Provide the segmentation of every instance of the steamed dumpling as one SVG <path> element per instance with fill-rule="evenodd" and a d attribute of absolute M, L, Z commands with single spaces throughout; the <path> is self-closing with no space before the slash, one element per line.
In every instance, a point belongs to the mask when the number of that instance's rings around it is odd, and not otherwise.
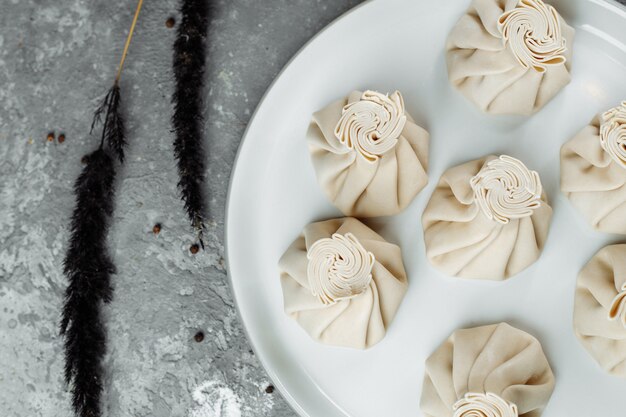
<path fill-rule="evenodd" d="M 423 388 L 420 405 L 425 417 L 539 417 L 551 397 L 555 384 L 555 378 L 539 342 L 530 335 L 505 323 L 501 324 L 458 330 L 449 337 L 427 360 Z"/>
<path fill-rule="evenodd" d="M 594 228 L 604 232 L 626 234 L 626 101 L 596 117 L 572 139 L 563 145 L 561 152 L 561 190 Z"/>
<path fill-rule="evenodd" d="M 388 95 L 370 91 L 362 92 L 354 91 L 348 97 L 333 103 L 315 114 L 307 133 L 307 139 L 312 160 L 318 181 L 324 192 L 334 205 L 348 216 L 371 217 L 397 214 L 409 205 L 416 195 L 427 183 L 429 136 L 428 132 L 416 124 L 406 112 L 402 95 L 398 92 Z"/>
<path fill-rule="evenodd" d="M 516 114 L 529 115 L 539 110 L 570 82 L 570 70 L 574 29 L 567 24 L 554 8 L 540 0 L 473 0 L 469 9 L 452 30 L 447 41 L 446 53 L 449 80 L 453 86 L 485 112 L 497 114 Z"/>
<path fill-rule="evenodd" d="M 422 218 L 427 256 L 434 267 L 451 276 L 477 279 L 502 280 L 518 273 L 536 261 L 542 252 L 548 233 L 552 212 L 537 173 L 529 170 L 520 160 L 504 155 L 499 157 L 489 156 L 451 168 L 443 174 L 423 214 Z"/>
<path fill-rule="evenodd" d="M 396 245 L 389 243 L 362 223 L 353 218 L 342 218 L 313 223 L 307 226 L 300 237 L 294 241 L 279 261 L 285 312 L 299 324 L 314 339 L 324 344 L 362 349 L 373 346 L 383 338 L 406 292 L 408 283 L 400 248 Z"/>
<path fill-rule="evenodd" d="M 600 250 L 583 269 L 580 273 L 577 281 L 574 310 L 574 329 L 576 335 L 583 345 L 602 368 L 611 374 L 626 378 L 626 245 L 619 244 L 606 247 Z"/>

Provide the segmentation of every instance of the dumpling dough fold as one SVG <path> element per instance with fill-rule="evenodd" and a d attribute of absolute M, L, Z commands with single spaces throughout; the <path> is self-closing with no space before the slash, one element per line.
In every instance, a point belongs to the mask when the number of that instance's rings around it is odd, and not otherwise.
<path fill-rule="evenodd" d="M 609 373 L 617 376 L 626 377 L 626 325 L 625 321 L 626 305 L 626 244 L 618 244 L 605 247 L 598 252 L 582 270 L 579 275 L 576 287 L 574 311 L 574 326 L 575 334 L 586 349 L 602 368 Z M 615 314 L 611 317 L 612 309 Z"/>
<path fill-rule="evenodd" d="M 459 415 L 470 417 L 484 414 L 454 414 L 455 404 L 462 403 L 467 394 L 479 396 L 493 395 L 499 397 L 499 402 L 505 402 L 516 407 L 520 417 L 539 417 L 551 397 L 555 384 L 555 379 L 551 368 L 539 342 L 529 334 L 504 323 L 474 328 L 457 330 L 427 359 L 423 388 L 420 405 L 425 417 L 450 417 Z M 509 413 L 501 413 L 493 417 L 510 417 Z"/>
<path fill-rule="evenodd" d="M 408 283 L 400 248 L 386 241 L 380 236 L 359 221 L 353 218 L 341 218 L 309 224 L 283 255 L 279 262 L 285 312 L 292 318 L 314 339 L 324 344 L 361 349 L 369 348 L 379 342 L 385 336 L 386 330 L 392 321 L 407 290 Z M 309 261 L 307 254 L 315 243 L 323 239 L 330 239 L 334 235 L 353 236 L 374 258 L 369 284 L 364 291 L 350 298 L 340 299 L 333 304 L 326 304 L 312 293 L 307 272 Z"/>
<path fill-rule="evenodd" d="M 453 86 L 486 113 L 529 115 L 539 110 L 570 82 L 570 71 L 573 41 L 575 32 L 552 7 L 539 0 L 473 0 L 469 9 L 452 29 L 446 44 L 446 56 L 449 80 Z"/>
<path fill-rule="evenodd" d="M 335 102 L 315 113 L 307 133 L 307 142 L 318 181 L 322 189 L 332 203 L 348 216 L 369 217 L 395 215 L 406 208 L 427 183 L 429 136 L 428 132 L 416 124 L 410 115 L 405 112 L 401 95 L 397 92 L 388 96 L 370 91 L 354 91 L 346 98 Z M 339 132 L 344 113 L 354 116 L 351 123 L 345 123 L 343 132 Z M 374 106 L 381 98 L 387 102 L 385 108 Z M 384 143 L 377 144 L 379 135 L 392 135 L 384 138 Z M 387 116 L 389 110 L 391 121 L 380 120 Z M 377 151 L 382 151 L 381 155 L 371 155 Z M 368 108 L 359 104 L 369 104 Z"/>
<path fill-rule="evenodd" d="M 476 279 L 503 280 L 520 272 L 536 261 L 541 253 L 547 238 L 552 212 L 544 192 L 540 196 L 540 205 L 533 210 L 530 216 L 511 219 L 506 225 L 487 217 L 477 203 L 471 183 L 473 177 L 492 161 L 496 160 L 497 156 L 492 155 L 451 168 L 444 172 L 423 214 L 422 219 L 427 257 L 434 267 L 451 276 Z"/>
<path fill-rule="evenodd" d="M 617 155 L 612 155 L 603 148 L 601 130 L 604 115 L 597 115 L 592 121 L 573 138 L 561 147 L 561 190 L 585 218 L 593 228 L 603 232 L 612 233 L 626 234 L 626 166 Z M 624 114 L 621 122 L 622 140 L 622 149 L 626 140 L 626 103 L 622 103 Z"/>

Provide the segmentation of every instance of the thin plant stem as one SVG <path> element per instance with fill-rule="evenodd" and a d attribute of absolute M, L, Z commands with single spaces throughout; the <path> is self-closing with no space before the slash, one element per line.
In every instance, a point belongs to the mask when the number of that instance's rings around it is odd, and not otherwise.
<path fill-rule="evenodd" d="M 121 77 L 122 71 L 131 41 L 141 8 L 142 8 L 143 0 L 139 0 L 136 9 L 134 16 L 129 33 L 127 37 L 126 41 L 115 79 L 115 84 L 117 85 Z"/>

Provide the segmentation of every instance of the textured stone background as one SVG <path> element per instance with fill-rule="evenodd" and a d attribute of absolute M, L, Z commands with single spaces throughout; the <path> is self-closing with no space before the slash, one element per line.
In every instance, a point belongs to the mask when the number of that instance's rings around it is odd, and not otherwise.
<path fill-rule="evenodd" d="M 169 119 L 172 88 L 171 47 L 176 32 L 165 25 L 167 17 L 178 17 L 176 0 L 145 1 L 122 81 L 130 144 L 127 163 L 119 172 L 117 207 L 109 240 L 118 268 L 115 299 L 107 309 L 110 341 L 106 365 L 108 373 L 105 400 L 109 416 L 179 416 L 202 417 L 291 416 L 295 414 L 277 392 L 265 393 L 270 381 L 251 351 L 235 310 L 223 263 L 224 208 L 230 171 L 243 131 L 260 98 L 285 63 L 312 36 L 332 20 L 361 1 L 352 0 L 221 0 L 209 43 L 211 58 L 206 101 L 206 146 L 210 151 L 208 177 L 211 217 L 207 252 L 194 256 L 187 250 L 193 238 L 178 198 Z M 73 200 L 71 187 L 81 168 L 80 158 L 96 146 L 98 138 L 87 135 L 92 113 L 112 82 L 136 1 L 42 0 L 0 0 L 0 414 L 9 417 L 69 416 L 69 396 L 61 376 L 63 363 L 62 344 L 56 326 L 66 281 L 61 270 Z M 64 143 L 45 141 L 49 130 L 67 135 Z M 156 221 L 164 225 L 158 237 L 150 232 Z M 193 336 L 200 329 L 206 334 L 199 344 Z"/>
<path fill-rule="evenodd" d="M 211 215 L 208 251 L 192 257 L 188 250 L 192 237 L 178 197 L 169 120 L 172 87 L 171 50 L 175 30 L 166 28 L 166 18 L 177 15 L 175 0 L 145 2 L 122 82 L 130 144 L 128 161 L 119 174 L 117 208 L 109 240 L 118 266 L 115 301 L 107 308 L 110 340 L 106 365 L 108 377 L 105 399 L 108 416 L 198 417 L 293 416 L 293 412 L 277 392 L 265 392 L 270 382 L 251 351 L 236 314 L 223 263 L 224 208 L 229 175 L 241 135 L 262 94 L 290 57 L 317 31 L 361 0 L 220 0 L 209 47 L 211 59 L 206 100 L 206 145 L 210 152 L 208 175 Z M 62 380 L 62 346 L 56 326 L 66 281 L 60 271 L 67 236 L 67 225 L 73 202 L 71 186 L 81 168 L 80 158 L 96 146 L 97 139 L 88 135 L 91 114 L 110 85 L 136 1 L 42 0 L 0 0 L 0 413 L 4 416 L 69 416 L 69 396 Z M 45 141 L 49 130 L 67 135 L 64 143 Z M 151 231 L 157 221 L 164 225 L 157 237 Z M 193 337 L 200 330 L 206 335 L 200 344 Z"/>

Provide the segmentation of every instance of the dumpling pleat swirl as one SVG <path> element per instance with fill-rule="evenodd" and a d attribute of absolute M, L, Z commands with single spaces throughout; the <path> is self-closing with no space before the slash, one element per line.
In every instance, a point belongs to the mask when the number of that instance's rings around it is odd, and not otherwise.
<path fill-rule="evenodd" d="M 397 91 L 388 96 L 374 91 L 365 91 L 360 100 L 349 104 L 344 107 L 341 117 L 335 129 L 335 134 L 338 140 L 349 149 L 353 149 L 360 153 L 367 161 L 376 162 L 382 155 L 395 147 L 407 121 L 402 95 Z"/>
<path fill-rule="evenodd" d="M 348 232 L 344 235 L 336 233 L 330 238 L 318 239 L 311 247 L 307 253 L 308 262 L 307 273 L 310 289 L 313 295 L 319 298 L 321 302 L 328 305 L 333 304 L 340 300 L 350 298 L 363 293 L 368 287 L 372 279 L 372 270 L 375 260 L 374 255 L 366 250 L 354 235 Z"/>
<path fill-rule="evenodd" d="M 511 219 L 518 219 L 531 216 L 536 209 L 541 205 L 542 186 L 538 173 L 530 170 L 520 161 L 510 156 L 503 155 L 487 163 L 470 181 L 471 186 L 474 192 L 475 201 L 487 217 L 502 224 L 508 224 Z"/>
<path fill-rule="evenodd" d="M 626 168 L 626 100 L 618 106 L 609 110 L 602 115 L 602 123 L 600 127 L 600 134 L 601 146 L 611 157 L 614 161 L 618 163 L 621 167 Z"/>
<path fill-rule="evenodd" d="M 509 48 L 515 57 L 524 68 L 531 68 L 538 72 L 544 73 L 549 65 L 558 65 L 565 62 L 566 40 L 562 34 L 558 12 L 551 6 L 547 5 L 541 0 L 520 0 L 516 7 L 502 14 L 498 21 L 498 27 L 503 37 L 503 41 Z"/>
<path fill-rule="evenodd" d="M 453 405 L 454 412 L 454 417 L 518 417 L 518 410 L 515 404 L 512 404 L 495 394 L 491 393 L 484 394 L 480 393 L 468 393 Z"/>

